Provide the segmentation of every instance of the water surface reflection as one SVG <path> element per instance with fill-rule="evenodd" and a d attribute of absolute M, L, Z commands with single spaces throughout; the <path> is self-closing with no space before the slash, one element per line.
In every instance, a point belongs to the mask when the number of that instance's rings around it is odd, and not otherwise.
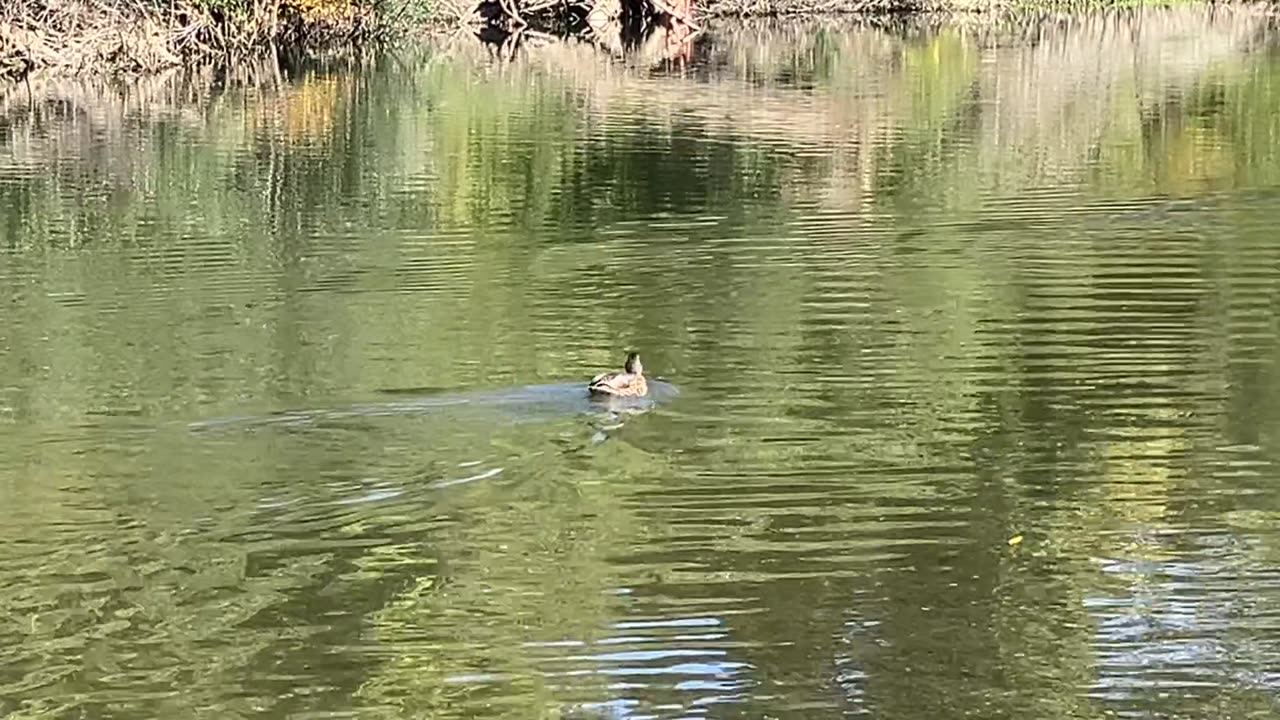
<path fill-rule="evenodd" d="M 1276 318 L 1280 59 L 1270 18 L 1252 11 L 1188 8 L 985 28 L 933 22 L 714 25 L 683 66 L 554 41 L 496 60 L 473 41 L 349 68 L 312 70 L 264 85 L 225 78 L 212 94 L 159 78 L 126 91 L 44 79 L 0 101 L 0 358 L 0 713 L 20 717 L 338 716 L 581 717 L 1268 717 L 1276 712 L 1277 500 Z M 560 391 L 616 363 L 623 348 L 637 348 L 680 395 L 612 423 Z"/>

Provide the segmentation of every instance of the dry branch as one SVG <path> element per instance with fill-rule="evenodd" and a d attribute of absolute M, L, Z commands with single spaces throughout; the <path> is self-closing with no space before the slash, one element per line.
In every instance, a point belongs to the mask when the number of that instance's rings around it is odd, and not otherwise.
<path fill-rule="evenodd" d="M 49 69 L 58 74 L 130 75 L 148 74 L 200 60 L 236 63 L 256 57 L 274 55 L 277 47 L 308 50 L 334 45 L 354 46 L 384 38 L 391 23 L 399 23 L 409 0 L 243 0 L 227 10 L 226 5 L 196 0 L 0 0 L 0 78 L 20 79 L 35 70 Z M 401 2 L 400 12 L 375 13 L 386 2 Z"/>
<path fill-rule="evenodd" d="M 519 6 L 519 0 L 478 0 L 471 15 L 483 18 L 483 26 L 477 31 L 483 38 L 499 32 L 498 44 L 507 47 L 519 44 L 521 35 L 530 30 L 539 30 L 562 36 L 575 36 L 611 47 L 620 47 L 627 44 L 622 37 L 612 38 L 613 34 L 632 36 L 632 45 L 637 33 L 647 37 L 656 28 L 662 28 L 673 49 L 684 44 L 702 30 L 693 17 L 693 0 L 533 0 L 528 6 Z"/>

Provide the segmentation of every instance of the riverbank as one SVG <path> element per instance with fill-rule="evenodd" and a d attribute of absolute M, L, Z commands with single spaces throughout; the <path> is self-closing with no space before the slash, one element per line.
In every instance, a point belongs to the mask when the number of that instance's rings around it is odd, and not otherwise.
<path fill-rule="evenodd" d="M 18 81 L 34 71 L 47 70 L 60 75 L 138 75 L 201 62 L 235 62 L 284 52 L 302 56 L 323 49 L 361 50 L 390 40 L 465 22 L 493 22 L 494 14 L 521 22 L 520 11 L 559 12 L 560 2 L 501 0 L 377 0 L 95 0 L 20 0 L 0 12 L 0 77 Z M 1132 7 L 1136 0 L 709 0 L 692 3 L 695 16 L 712 18 L 836 14 L 960 13 L 982 17 L 1023 11 L 1053 12 Z M 614 21 L 625 4 L 635 4 L 637 0 L 575 0 L 585 11 L 582 20 L 610 4 Z M 659 16 L 672 7 L 671 3 L 638 0 Z M 1165 0 L 1159 4 L 1197 4 L 1205 0 Z"/>
<path fill-rule="evenodd" d="M 33 71 L 45 69 L 64 75 L 116 75 L 147 74 L 199 61 L 226 61 L 234 64 L 251 57 L 283 52 L 306 52 L 329 46 L 361 47 L 373 44 L 424 19 L 418 0 L 150 0 L 20 0 L 0 10 L 0 77 L 21 78 Z"/>

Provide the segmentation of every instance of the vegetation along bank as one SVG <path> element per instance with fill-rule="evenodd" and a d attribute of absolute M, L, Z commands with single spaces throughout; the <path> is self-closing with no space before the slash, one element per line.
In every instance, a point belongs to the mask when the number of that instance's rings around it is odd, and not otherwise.
<path fill-rule="evenodd" d="M 324 47 L 363 48 L 432 27 L 467 25 L 492 33 L 518 33 L 530 28 L 560 33 L 603 34 L 605 28 L 661 26 L 676 42 L 698 32 L 700 17 L 823 13 L 881 13 L 935 11 L 989 12 L 1018 8 L 1066 9 L 1130 5 L 1134 0 L 6 0 L 0 9 L 0 77 L 18 81 L 34 70 L 46 69 L 67 74 L 134 74 L 155 72 L 194 61 L 234 62 L 265 53 L 308 53 Z"/>

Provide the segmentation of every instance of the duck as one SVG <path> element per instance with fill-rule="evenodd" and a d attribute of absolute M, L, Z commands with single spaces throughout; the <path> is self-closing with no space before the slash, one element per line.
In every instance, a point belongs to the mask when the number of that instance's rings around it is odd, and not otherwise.
<path fill-rule="evenodd" d="M 620 373 L 612 372 L 603 373 L 596 376 L 588 383 L 588 390 L 592 395 L 622 397 L 640 397 L 647 394 L 648 388 L 639 354 L 635 352 L 629 352 L 626 357 L 624 365 L 624 371 Z"/>

